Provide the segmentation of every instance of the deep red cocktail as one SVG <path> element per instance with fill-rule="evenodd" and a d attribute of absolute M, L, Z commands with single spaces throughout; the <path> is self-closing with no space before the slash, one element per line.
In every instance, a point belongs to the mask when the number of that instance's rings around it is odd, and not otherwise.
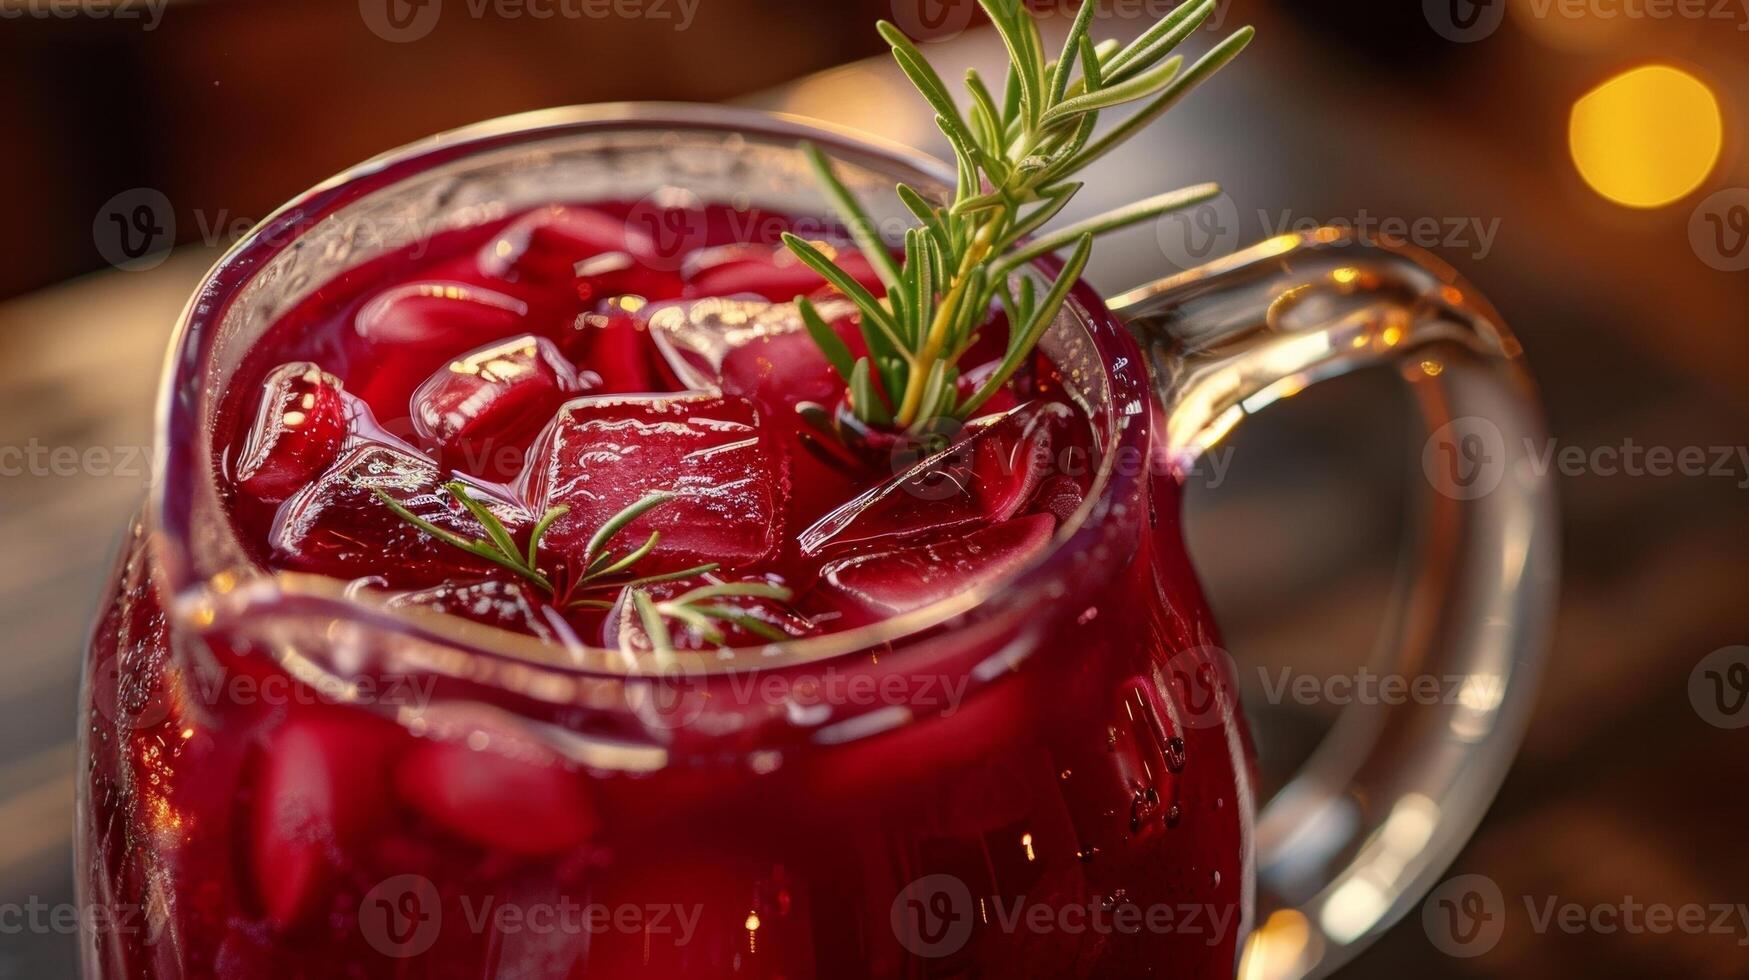
<path fill-rule="evenodd" d="M 1229 975 L 1250 914 L 1252 805 L 1242 726 L 1231 702 L 1187 704 L 1172 680 L 1226 670 L 1178 536 L 1176 483 L 1147 463 L 1155 425 L 1136 347 L 1084 288 L 1033 361 L 973 419 L 930 444 L 824 441 L 797 405 L 817 402 L 829 417 L 842 389 L 786 301 L 814 293 L 850 345 L 852 315 L 774 242 L 788 228 L 847 252 L 826 223 L 790 217 L 805 189 L 777 131 L 757 141 L 699 124 L 658 139 L 610 126 L 571 165 L 614 168 L 698 189 L 639 197 L 493 183 L 482 175 L 565 169 L 564 151 L 491 161 L 503 139 L 388 166 L 311 195 L 224 265 L 194 307 L 166 411 L 171 460 L 158 511 L 127 553 L 91 653 L 81 835 L 88 899 L 142 915 L 94 937 L 87 968 L 101 977 L 772 977 Z M 469 540 L 491 535 L 462 497 L 492 513 L 521 555 L 542 516 L 537 581 L 443 540 L 402 513 Z M 351 253 L 331 225 L 384 201 L 431 221 Z M 588 577 L 607 563 L 592 531 L 653 491 L 674 493 L 610 541 L 614 558 L 660 534 L 625 574 Z M 627 581 L 641 581 L 661 629 L 640 613 Z M 983 339 L 1000 351 L 1005 324 L 993 316 Z"/>

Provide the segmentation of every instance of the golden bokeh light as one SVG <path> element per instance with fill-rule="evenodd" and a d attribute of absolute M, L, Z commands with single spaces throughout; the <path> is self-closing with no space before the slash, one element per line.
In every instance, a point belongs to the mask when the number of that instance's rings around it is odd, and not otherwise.
<path fill-rule="evenodd" d="M 1585 94 L 1574 105 L 1569 124 L 1569 146 L 1575 164 L 1584 181 L 1605 198 L 1628 207 L 1653 208 L 1675 202 L 1701 185 L 1718 161 L 1723 143 L 1723 125 L 1718 101 L 1706 84 L 1678 68 L 1653 64 L 1623 72 Z"/>

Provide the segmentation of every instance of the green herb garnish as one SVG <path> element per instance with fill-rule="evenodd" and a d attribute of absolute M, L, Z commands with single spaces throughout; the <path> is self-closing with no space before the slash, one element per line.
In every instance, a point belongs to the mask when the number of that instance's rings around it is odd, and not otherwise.
<path fill-rule="evenodd" d="M 378 487 L 373 492 L 395 514 L 436 539 L 518 574 L 566 608 L 611 609 L 611 602 L 586 596 L 589 591 L 631 589 L 631 598 L 657 652 L 672 652 L 672 639 L 663 618 L 679 620 L 697 629 L 706 642 L 721 644 L 725 638 L 714 622 L 730 622 L 776 642 L 789 638 L 742 608 L 714 601 L 732 597 L 760 597 L 786 601 L 793 595 L 787 588 L 761 583 L 711 583 L 666 600 L 653 600 L 645 586 L 696 577 L 717 570 L 720 564 L 712 562 L 674 571 L 638 576 L 633 566 L 653 551 L 660 540 L 660 531 L 653 531 L 641 545 L 617 555 L 610 546 L 614 538 L 641 515 L 676 498 L 670 491 L 649 494 L 615 514 L 592 535 L 585 548 L 580 575 L 562 576 L 562 569 L 544 569 L 540 541 L 553 522 L 570 511 L 565 505 L 549 509 L 531 530 L 526 547 L 519 547 L 503 522 L 460 481 L 449 481 L 441 487 L 481 524 L 485 539 L 465 537 L 423 519 Z"/>
<path fill-rule="evenodd" d="M 937 124 L 952 145 L 958 172 L 953 202 L 935 206 L 913 188 L 899 183 L 895 192 L 920 224 L 905 231 L 903 263 L 895 261 L 870 218 L 815 147 L 803 146 L 825 193 L 886 288 L 879 300 L 818 247 L 795 235 L 784 234 L 785 245 L 856 305 L 869 355 L 856 359 L 805 297 L 796 300 L 809 333 L 848 386 L 850 406 L 857 420 L 870 427 L 924 434 L 937 419 L 966 419 L 1016 373 L 1054 318 L 1086 265 L 1093 236 L 1208 200 L 1220 192 L 1212 183 L 1155 196 L 1024 242 L 1057 215 L 1083 185 L 1069 178 L 1149 124 L 1243 49 L 1255 32 L 1248 26 L 1233 33 L 1187 68 L 1171 52 L 1216 9 L 1217 0 L 1183 4 L 1127 45 L 1092 42 L 1088 34 L 1095 0 L 1085 0 L 1055 61 L 1046 59 L 1037 22 L 1021 0 L 979 0 L 1006 46 L 1011 62 L 1001 100 L 973 69 L 965 74 L 971 109 L 965 114 L 915 45 L 895 25 L 882 20 L 878 28 L 901 68 L 935 110 Z M 972 345 L 993 301 L 1007 311 L 1010 330 L 1005 354 L 992 376 L 962 400 L 957 361 Z M 1014 275 L 1025 262 L 1070 246 L 1073 250 L 1044 296 L 1037 296 L 1031 277 Z M 1100 110 L 1148 99 L 1135 114 L 1099 137 L 1093 136 Z"/>

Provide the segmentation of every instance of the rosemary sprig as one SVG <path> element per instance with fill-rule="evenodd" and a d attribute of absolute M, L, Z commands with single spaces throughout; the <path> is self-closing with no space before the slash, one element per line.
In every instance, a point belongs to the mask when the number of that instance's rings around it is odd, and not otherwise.
<path fill-rule="evenodd" d="M 630 598 L 654 652 L 661 656 L 675 653 L 668 620 L 675 620 L 694 628 L 705 642 L 720 646 L 726 644 L 726 637 L 716 624 L 720 622 L 736 625 L 773 642 L 790 639 L 786 634 L 739 606 L 719 604 L 713 600 L 735 597 L 756 597 L 787 601 L 792 597 L 792 591 L 781 586 L 754 582 L 730 582 L 701 586 L 666 600 L 656 600 L 644 588 L 632 588 Z"/>
<path fill-rule="evenodd" d="M 804 296 L 796 300 L 809 333 L 848 386 L 850 408 L 863 425 L 921 434 L 937 419 L 969 417 L 1020 369 L 1085 268 L 1094 236 L 1205 201 L 1219 194 L 1217 185 L 1203 184 L 1150 198 L 1026 241 L 1062 210 L 1082 185 L 1069 178 L 1145 127 L 1242 50 L 1254 34 L 1249 26 L 1234 32 L 1186 69 L 1172 51 L 1212 14 L 1218 0 L 1184 3 L 1129 44 L 1093 43 L 1088 35 L 1095 0 L 1084 0 L 1058 58 L 1047 60 L 1036 20 L 1021 0 L 979 0 L 1009 51 L 1010 65 L 1001 101 L 974 69 L 965 75 L 971 105 L 964 113 L 940 77 L 902 30 L 884 20 L 877 25 L 900 67 L 936 112 L 936 121 L 954 151 L 958 179 L 953 201 L 937 205 L 904 183 L 895 192 L 919 224 L 905 232 L 903 262 L 895 262 L 869 216 L 816 147 L 803 147 L 826 195 L 886 289 L 878 299 L 816 245 L 789 233 L 784 243 L 856 306 L 868 355 L 856 359 Z M 958 396 L 959 359 L 971 345 L 994 302 L 1007 310 L 1010 331 L 1004 355 L 991 377 L 963 400 Z M 1073 250 L 1041 299 L 1028 276 L 1016 275 L 1025 263 L 1065 248 Z M 1101 110 L 1147 100 L 1140 110 L 1098 139 L 1093 134 Z"/>
<path fill-rule="evenodd" d="M 438 526 L 420 517 L 380 488 L 372 488 L 378 499 L 399 517 L 440 541 L 489 561 L 516 573 L 549 594 L 555 591 L 551 579 L 538 566 L 538 545 L 541 537 L 554 521 L 568 512 L 569 507 L 557 506 L 546 512 L 531 532 L 526 552 L 518 548 L 504 524 L 489 508 L 472 497 L 465 483 L 458 481 L 448 481 L 441 488 L 478 520 L 487 534 L 486 540 L 466 537 Z"/>
<path fill-rule="evenodd" d="M 661 533 L 654 530 L 642 544 L 617 555 L 610 546 L 615 538 L 641 515 L 676 498 L 669 491 L 649 494 L 618 512 L 596 531 L 585 546 L 581 573 L 555 589 L 555 576 L 541 567 L 540 541 L 550 526 L 570 509 L 562 505 L 549 509 L 531 530 L 526 548 L 519 548 L 503 522 L 460 481 L 448 481 L 441 488 L 481 523 L 485 539 L 465 537 L 423 519 L 378 487 L 374 494 L 394 513 L 434 538 L 512 571 L 547 593 L 563 608 L 612 609 L 614 602 L 578 594 L 603 589 L 626 590 L 656 653 L 664 657 L 675 652 L 668 620 L 681 622 L 697 630 L 706 642 L 722 646 L 727 640 L 718 623 L 733 624 L 776 643 L 790 638 L 743 607 L 720 601 L 742 596 L 788 601 L 793 592 L 781 586 L 755 582 L 708 583 L 665 600 L 654 600 L 647 586 L 700 576 L 719 569 L 715 562 L 667 572 L 636 576 L 633 567 L 656 548 Z"/>
<path fill-rule="evenodd" d="M 606 603 L 573 596 L 581 591 L 635 587 L 693 577 L 716 570 L 719 563 L 708 563 L 674 571 L 643 576 L 631 575 L 634 565 L 654 550 L 660 539 L 660 531 L 653 531 L 643 544 L 616 556 L 609 546 L 614 538 L 641 515 L 676 498 L 674 493 L 661 492 L 649 494 L 618 512 L 597 530 L 586 545 L 580 573 L 570 577 L 561 588 L 555 587 L 555 576 L 541 566 L 540 542 L 549 527 L 570 510 L 563 505 L 550 508 L 532 528 L 525 548 L 519 547 L 505 525 L 487 506 L 473 497 L 464 481 L 448 481 L 441 487 L 480 523 L 487 538 L 469 538 L 435 525 L 416 514 L 378 487 L 373 492 L 393 513 L 437 539 L 516 573 L 567 607 L 607 607 Z"/>

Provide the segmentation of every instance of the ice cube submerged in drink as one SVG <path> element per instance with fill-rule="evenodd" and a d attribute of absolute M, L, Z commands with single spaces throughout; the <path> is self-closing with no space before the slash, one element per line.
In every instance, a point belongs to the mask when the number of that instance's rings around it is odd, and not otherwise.
<path fill-rule="evenodd" d="M 1092 500 L 1100 448 L 1086 408 L 1052 360 L 1038 354 L 971 418 L 931 428 L 928 439 L 849 439 L 830 426 L 844 387 L 792 302 L 805 294 L 854 355 L 865 352 L 855 309 L 776 241 L 789 219 L 706 203 L 653 226 L 689 229 L 682 253 L 629 219 L 629 204 L 546 205 L 375 259 L 279 315 L 223 391 L 212 460 L 238 542 L 260 569 L 328 577 L 387 617 L 508 634 L 539 646 L 538 668 L 498 661 L 410 675 L 400 691 L 323 687 L 298 651 L 206 641 L 196 656 L 175 652 L 143 544 L 129 549 L 93 645 L 83 813 L 89 895 L 107 907 L 140 909 L 139 928 L 97 933 L 86 960 L 99 977 L 737 977 L 1221 975 L 1232 968 L 1244 876 L 1239 761 L 1224 725 L 1200 726 L 1131 678 L 1159 673 L 1170 650 L 1207 639 L 1201 608 L 1156 610 L 1161 588 L 1195 594 L 1186 571 L 1136 558 L 1099 610 L 1063 616 L 1087 648 L 1118 652 L 1077 662 L 1061 633 L 965 630 L 938 622 L 931 671 L 873 641 L 838 661 L 760 671 L 757 653 L 722 674 L 665 668 L 728 649 L 761 651 L 881 624 L 995 590 L 1047 557 Z M 968 393 L 1004 351 L 1006 324 L 995 311 L 961 363 Z M 607 694 L 562 672 L 583 651 L 608 652 L 628 675 Z M 880 283 L 844 239 L 817 239 L 872 289 Z M 1177 659 L 1183 677 L 1206 678 L 1226 665 Z M 1176 933 L 1159 920 L 1196 906 L 1206 911 Z M 1047 641 L 1053 667 L 1019 669 Z"/>

